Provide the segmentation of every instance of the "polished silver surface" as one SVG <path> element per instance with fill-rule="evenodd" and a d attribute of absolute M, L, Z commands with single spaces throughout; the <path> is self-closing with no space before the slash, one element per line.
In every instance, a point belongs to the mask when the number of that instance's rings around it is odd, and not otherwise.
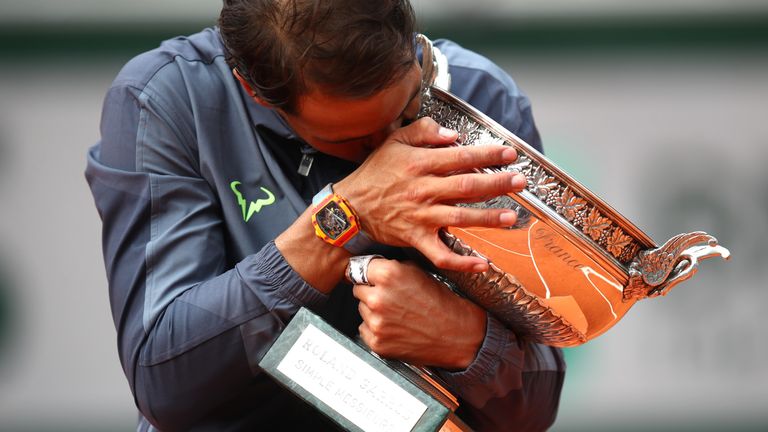
<path fill-rule="evenodd" d="M 492 264 L 488 271 L 478 274 L 442 272 L 468 297 L 495 315 L 523 338 L 556 346 L 572 346 L 582 344 L 602 334 L 619 321 L 637 300 L 666 294 L 674 286 L 694 276 L 700 260 L 718 256 L 729 260 L 730 252 L 718 244 L 715 238 L 703 232 L 682 233 L 659 247 L 652 239 L 604 201 L 524 141 L 435 82 L 450 83 L 439 64 L 440 53 L 424 36 L 418 37 L 424 51 L 423 62 L 422 105 L 419 117 L 430 117 L 443 126 L 458 131 L 457 146 L 471 146 L 495 144 L 514 147 L 518 153 L 518 161 L 509 165 L 483 168 L 482 172 L 493 173 L 512 171 L 523 173 L 528 179 L 525 191 L 469 205 L 483 208 L 500 207 L 514 209 L 520 214 L 519 222 L 511 228 L 485 229 L 446 227 L 443 239 L 457 254 L 483 256 Z"/>

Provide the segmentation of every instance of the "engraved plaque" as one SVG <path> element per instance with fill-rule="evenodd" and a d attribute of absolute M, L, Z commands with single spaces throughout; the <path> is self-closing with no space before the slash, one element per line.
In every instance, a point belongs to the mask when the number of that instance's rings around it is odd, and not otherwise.
<path fill-rule="evenodd" d="M 452 408 L 443 403 L 399 372 L 386 362 L 356 344 L 306 309 L 302 308 L 273 345 L 259 364 L 271 376 L 347 430 L 372 432 L 399 431 L 436 431 L 444 424 Z"/>

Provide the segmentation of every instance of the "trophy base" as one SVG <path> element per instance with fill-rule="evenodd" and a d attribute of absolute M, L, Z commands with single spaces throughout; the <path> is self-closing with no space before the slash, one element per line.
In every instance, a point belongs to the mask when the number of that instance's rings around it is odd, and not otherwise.
<path fill-rule="evenodd" d="M 452 413 L 458 406 L 457 400 L 430 370 L 401 362 L 382 359 L 339 332 L 308 309 L 301 308 L 258 365 L 270 376 L 346 430 L 357 431 L 405 432 L 464 431 L 471 430 Z"/>

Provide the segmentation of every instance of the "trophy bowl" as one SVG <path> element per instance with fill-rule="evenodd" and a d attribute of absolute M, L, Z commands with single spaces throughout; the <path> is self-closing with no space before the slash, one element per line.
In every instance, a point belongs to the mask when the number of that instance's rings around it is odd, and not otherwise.
<path fill-rule="evenodd" d="M 457 146 L 499 144 L 514 147 L 518 154 L 517 162 L 506 166 L 484 168 L 481 172 L 517 171 L 527 176 L 527 187 L 520 193 L 500 196 L 481 203 L 461 204 L 481 208 L 503 208 L 516 210 L 519 216 L 516 225 L 506 228 L 470 228 L 446 227 L 441 234 L 444 242 L 457 254 L 481 256 L 489 261 L 490 269 L 482 273 L 466 273 L 440 270 L 440 274 L 458 291 L 493 314 L 523 339 L 560 347 L 580 345 L 600 335 L 617 323 L 638 300 L 664 295 L 675 285 L 694 276 L 700 260 L 717 256 L 728 259 L 731 253 L 705 232 L 691 232 L 678 235 L 659 245 L 626 218 L 532 147 L 497 123 L 443 88 L 449 88 L 449 79 L 446 75 L 447 63 L 441 68 L 441 55 L 426 38 L 420 36 L 423 52 L 422 108 L 419 117 L 430 117 L 443 126 L 458 131 Z"/>

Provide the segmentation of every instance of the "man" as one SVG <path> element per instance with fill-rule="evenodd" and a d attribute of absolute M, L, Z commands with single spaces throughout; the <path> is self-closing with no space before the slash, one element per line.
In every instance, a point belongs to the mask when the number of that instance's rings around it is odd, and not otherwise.
<path fill-rule="evenodd" d="M 225 0 L 218 28 L 169 41 L 127 63 L 105 97 L 100 141 L 89 153 L 86 174 L 104 225 L 104 253 L 121 361 L 140 412 L 139 430 L 324 430 L 333 426 L 265 375 L 257 363 L 301 305 L 312 309 L 348 335 L 358 334 L 379 355 L 434 367 L 461 399 L 460 416 L 479 430 L 539 430 L 553 423 L 564 371 L 559 351 L 531 344 L 525 349 L 515 335 L 475 305 L 453 294 L 403 258 L 402 247 L 413 247 L 439 267 L 478 272 L 488 267 L 483 260 L 455 255 L 437 238 L 440 226 L 512 226 L 515 212 L 457 207 L 453 204 L 521 190 L 526 180 L 519 174 L 480 175 L 471 173 L 472 168 L 511 163 L 515 152 L 502 146 L 450 147 L 457 135 L 426 118 L 417 120 L 421 73 L 414 41 L 414 17 L 408 1 Z M 532 144 L 541 147 L 528 104 L 511 79 L 490 62 L 449 42 L 437 43 L 449 60 L 455 92 Z M 318 207 L 309 203 L 333 197 L 349 207 L 363 231 L 345 244 L 316 233 Z M 388 258 L 370 261 L 367 285 L 349 286 L 343 275 L 351 254 L 376 252 Z"/>

